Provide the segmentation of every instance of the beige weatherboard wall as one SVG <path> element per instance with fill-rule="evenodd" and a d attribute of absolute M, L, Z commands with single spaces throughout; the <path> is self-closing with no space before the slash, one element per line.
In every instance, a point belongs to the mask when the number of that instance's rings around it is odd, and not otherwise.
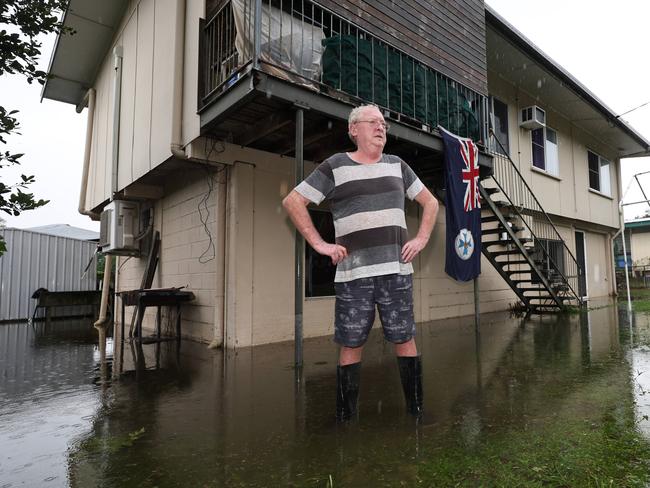
<path fill-rule="evenodd" d="M 177 142 L 184 146 L 199 136 L 200 123 L 196 110 L 198 83 L 198 19 L 203 16 L 204 2 L 200 0 L 131 0 L 110 49 L 100 66 L 94 86 L 96 94 L 86 208 L 96 208 L 111 197 L 111 186 L 115 90 L 116 75 L 114 51 L 117 47 L 122 53 L 121 100 L 119 111 L 119 153 L 117 173 L 117 189 L 121 190 L 170 158 L 174 124 L 180 125 L 181 139 Z M 179 95 L 182 100 L 181 113 L 175 113 L 173 102 Z M 178 9 L 179 4 L 185 4 L 186 10 L 185 17 Z M 180 63 L 175 58 L 175 48 L 181 52 Z M 175 82 L 175 74 L 180 74 L 180 83 Z"/>
<path fill-rule="evenodd" d="M 619 227 L 618 201 L 620 192 L 619 165 L 615 149 L 604 145 L 595 137 L 576 127 L 556 108 L 544 103 L 509 82 L 500 74 L 488 70 L 490 94 L 508 106 L 508 131 L 510 156 L 544 209 L 551 217 L 572 253 L 576 256 L 574 232 L 579 230 L 585 233 L 586 274 L 588 298 L 608 296 L 614 292 L 613 266 L 610 248 L 612 237 Z M 531 131 L 519 126 L 519 110 L 536 104 L 546 111 L 547 126 L 557 132 L 559 168 L 558 175 L 552 175 L 534 167 L 532 161 Z M 610 195 L 589 189 L 588 150 L 593 152 L 610 161 Z"/>

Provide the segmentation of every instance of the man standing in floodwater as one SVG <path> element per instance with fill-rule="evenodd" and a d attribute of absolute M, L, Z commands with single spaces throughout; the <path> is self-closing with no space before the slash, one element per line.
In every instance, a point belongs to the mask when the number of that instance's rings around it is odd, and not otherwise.
<path fill-rule="evenodd" d="M 295 226 L 316 252 L 328 256 L 337 267 L 335 278 L 336 301 L 335 308 L 335 341 L 340 345 L 337 381 L 336 415 L 339 421 L 347 420 L 356 414 L 363 347 L 374 322 L 376 305 L 379 311 L 385 339 L 394 343 L 408 411 L 418 418 L 422 413 L 422 368 L 414 337 L 415 333 L 412 290 L 413 259 L 428 243 L 438 213 L 438 202 L 406 163 L 397 156 L 383 154 L 388 126 L 380 110 L 375 105 L 364 105 L 351 110 L 348 121 L 348 134 L 356 146 L 355 152 L 335 154 L 323 162 L 283 200 L 283 204 Z M 308 203 L 320 204 L 325 199 L 329 200 L 335 228 L 336 243 L 326 243 L 316 229 L 307 210 Z M 408 240 L 404 207 L 405 197 L 416 200 L 424 209 L 417 236 Z"/>

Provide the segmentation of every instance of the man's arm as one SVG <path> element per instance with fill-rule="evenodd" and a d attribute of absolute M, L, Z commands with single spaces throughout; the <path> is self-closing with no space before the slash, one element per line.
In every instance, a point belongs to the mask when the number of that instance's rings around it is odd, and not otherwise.
<path fill-rule="evenodd" d="M 428 242 L 436 220 L 439 208 L 438 201 L 425 186 L 418 194 L 415 199 L 423 209 L 423 213 L 417 236 L 403 245 L 402 252 L 402 260 L 407 263 L 411 262 L 420 251 L 425 247 Z"/>
<path fill-rule="evenodd" d="M 334 266 L 347 257 L 347 252 L 346 248 L 337 244 L 332 244 L 325 242 L 315 227 L 306 206 L 310 203 L 308 199 L 293 189 L 283 200 L 282 203 L 295 227 L 316 252 L 322 255 L 326 255 L 330 257 Z"/>

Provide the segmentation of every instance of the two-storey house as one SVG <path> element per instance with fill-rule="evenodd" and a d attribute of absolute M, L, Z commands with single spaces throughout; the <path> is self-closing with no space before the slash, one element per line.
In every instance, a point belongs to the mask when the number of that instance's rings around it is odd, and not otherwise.
<path fill-rule="evenodd" d="M 619 228 L 620 158 L 648 153 L 650 144 L 579 83 L 480 0 L 457 2 L 407 0 L 402 2 L 353 0 L 125 0 L 108 2 L 71 0 L 64 20 L 77 34 L 58 38 L 43 96 L 86 108 L 88 120 L 80 210 L 95 219 L 114 198 L 139 202 L 138 241 L 145 252 L 146 233 L 153 228 L 161 234 L 161 247 L 155 287 L 187 286 L 198 297 L 183 313 L 183 334 L 197 340 L 233 348 L 293 339 L 296 316 L 301 315 L 305 337 L 329 334 L 333 327 L 333 268 L 298 239 L 280 203 L 296 182 L 332 153 L 351 149 L 346 120 L 351 107 L 363 103 L 377 103 L 391 124 L 387 150 L 404 158 L 440 199 L 444 196 L 443 148 L 438 125 L 479 143 L 484 217 L 482 274 L 478 281 L 480 310 L 497 312 L 519 302 L 532 311 L 548 311 L 583 298 L 603 297 L 615 292 L 611 238 Z M 430 244 L 414 263 L 416 320 L 425 321 L 469 314 L 474 312 L 474 285 L 452 281 L 444 272 L 445 217 L 442 209 Z M 137 288 L 146 262 L 145 255 L 118 258 L 116 289 Z M 312 208 L 312 217 L 323 236 L 334 234 L 328 208 Z M 418 206 L 407 206 L 407 224 L 412 231 L 418 227 Z"/>

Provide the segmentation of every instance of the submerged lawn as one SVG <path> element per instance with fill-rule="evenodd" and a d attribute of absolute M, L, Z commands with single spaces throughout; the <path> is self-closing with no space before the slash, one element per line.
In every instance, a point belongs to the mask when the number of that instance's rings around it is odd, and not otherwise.
<path fill-rule="evenodd" d="M 425 459 L 421 461 L 417 482 L 424 486 L 534 487 L 538 486 L 571 487 L 593 486 L 640 487 L 650 483 L 650 443 L 637 431 L 634 413 L 634 401 L 629 393 L 631 380 L 622 368 L 613 375 L 603 367 L 603 371 L 591 371 L 598 379 L 583 385 L 566 385 L 556 388 L 549 384 L 547 414 L 539 414 L 546 406 L 540 405 L 531 412 L 532 423 L 520 418 L 523 423 L 504 430 L 488 426 L 480 440 L 471 448 L 461 442 L 438 449 L 434 447 L 426 450 Z M 573 386 L 576 392 L 568 397 L 562 390 Z M 589 412 L 599 412 L 593 417 Z"/>
<path fill-rule="evenodd" d="M 632 301 L 633 310 L 641 312 L 650 312 L 650 289 L 642 288 L 635 288 L 630 290 L 630 293 Z M 627 299 L 627 295 L 624 289 L 620 295 L 619 301 L 625 303 Z"/>
<path fill-rule="evenodd" d="M 519 487 L 550 486 L 559 487 L 600 486 L 627 487 L 646 486 L 650 479 L 650 446 L 635 429 L 633 422 L 621 421 L 616 412 L 611 413 L 598 421 L 557 419 L 544 426 L 538 426 L 533 430 L 520 430 L 486 436 L 475 449 L 468 451 L 463 445 L 438 451 L 432 450 L 430 459 L 421 463 L 418 481 L 426 486 L 486 486 Z"/>

